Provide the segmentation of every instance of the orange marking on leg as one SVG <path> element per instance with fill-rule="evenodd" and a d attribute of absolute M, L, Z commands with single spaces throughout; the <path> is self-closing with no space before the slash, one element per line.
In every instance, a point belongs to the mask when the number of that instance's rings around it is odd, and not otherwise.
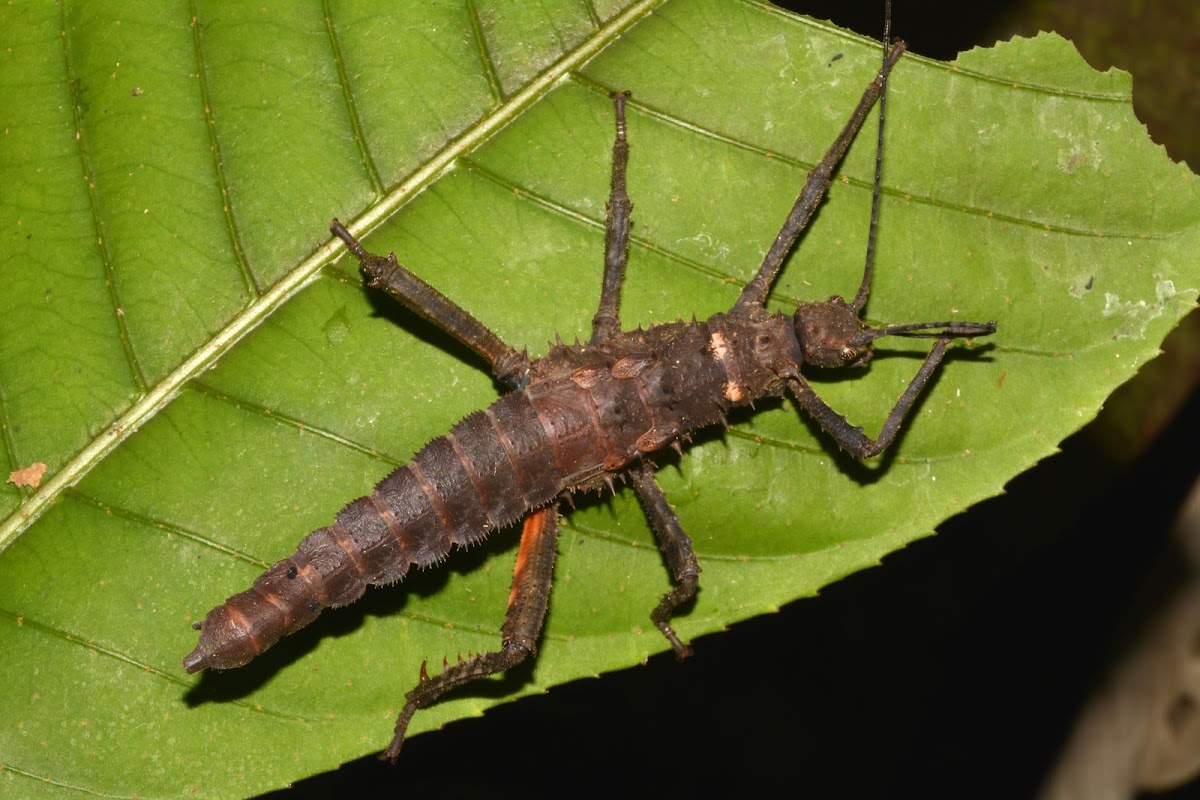
<path fill-rule="evenodd" d="M 514 578 L 506 606 L 511 607 L 522 587 L 528 580 L 527 572 L 529 563 L 530 554 L 537 549 L 537 543 L 544 533 L 548 509 L 542 509 L 529 514 L 525 519 L 514 571 Z"/>

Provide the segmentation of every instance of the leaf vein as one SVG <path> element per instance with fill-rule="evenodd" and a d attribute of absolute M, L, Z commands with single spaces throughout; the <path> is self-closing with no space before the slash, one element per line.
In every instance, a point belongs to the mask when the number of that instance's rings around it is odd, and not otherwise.
<path fill-rule="evenodd" d="M 333 21 L 330 0 L 323 0 L 324 19 L 329 38 L 331 52 L 354 138 L 363 166 L 376 197 L 383 196 L 385 189 L 377 165 L 367 145 L 353 91 L 350 85 L 350 79 L 346 72 L 343 54 L 336 27 Z"/>
<path fill-rule="evenodd" d="M 501 187 L 509 194 L 555 216 L 572 221 L 583 227 L 603 232 L 606 221 L 593 218 L 555 202 L 547 197 L 497 174 L 475 161 L 465 157 L 459 161 L 464 169 Z M 744 276 L 727 273 L 697 261 L 686 258 L 650 240 L 631 235 L 629 245 L 649 252 L 653 252 L 708 278 L 725 285 L 740 283 L 745 280 Z"/>
<path fill-rule="evenodd" d="M 40 622 L 26 614 L 19 615 L 7 608 L 0 608 L 0 617 L 5 617 L 15 623 L 20 619 L 20 625 L 23 630 L 30 630 L 51 638 L 57 639 L 119 661 L 135 668 L 140 671 L 182 687 L 191 687 L 196 682 L 178 677 L 172 673 L 137 660 L 122 652 L 96 643 L 81 636 L 75 635 L 55 626 Z M 232 705 L 254 712 L 290 721 L 307 722 L 306 717 L 272 710 L 255 703 L 236 699 L 227 702 Z"/>
<path fill-rule="evenodd" d="M 471 25 L 473 42 L 476 49 L 481 67 L 494 100 L 497 105 L 503 102 L 504 94 L 498 73 L 491 55 L 478 11 L 473 0 L 465 0 L 467 12 Z"/>
<path fill-rule="evenodd" d="M 894 200 L 949 211 L 1051 233 L 1090 238 L 1118 238 L 1148 240 L 1164 240 L 1175 234 L 1169 232 L 1149 233 L 1142 231 L 1129 232 L 1080 228 L 1003 213 L 980 206 L 944 202 L 929 194 L 917 194 L 885 182 L 881 194 Z M 772 151 L 748 141 L 724 134 L 695 122 L 639 101 L 629 106 L 629 113 L 642 115 L 718 143 L 736 148 L 774 162 L 790 166 L 806 174 L 817 165 L 815 161 L 806 161 Z M 849 186 L 866 193 L 873 191 L 873 176 L 862 178 L 839 173 L 839 185 Z M 607 96 L 615 90 L 576 72 L 570 78 L 585 88 Z M 798 180 L 797 187 L 803 185 L 803 180 Z"/>
<path fill-rule="evenodd" d="M 203 105 L 202 111 L 212 156 L 215 182 L 220 194 L 221 207 L 230 243 L 247 296 L 253 300 L 262 298 L 262 290 L 251 269 L 243 247 L 241 232 L 233 214 L 231 197 L 224 167 L 224 158 L 214 110 L 212 106 L 207 67 L 204 51 L 203 31 L 204 25 L 200 20 L 196 0 L 191 0 L 191 15 L 190 26 L 192 30 L 196 73 Z"/>
<path fill-rule="evenodd" d="M 206 396 L 235 407 L 239 410 L 254 414 L 285 426 L 325 439 L 393 466 L 400 466 L 404 461 L 380 452 L 373 448 L 328 429 L 314 425 L 299 418 L 277 412 L 255 402 L 229 394 L 198 379 L 191 384 Z"/>
<path fill-rule="evenodd" d="M 0 764 L 0 771 L 11 773 L 36 782 L 40 785 L 47 785 L 82 793 L 96 797 L 128 799 L 132 796 L 125 794 L 115 794 L 99 791 L 92 788 L 59 780 L 47 775 L 35 773 L 24 769 L 9 762 Z"/>
<path fill-rule="evenodd" d="M 188 529 L 161 519 L 145 515 L 113 504 L 73 488 L 66 493 L 74 500 L 102 511 L 107 514 L 132 522 L 146 528 L 166 532 L 233 557 L 233 559 L 247 562 L 265 570 L 270 566 L 270 562 L 216 541 Z"/>
<path fill-rule="evenodd" d="M 104 280 L 112 308 L 114 325 L 130 376 L 135 384 L 137 393 L 142 395 L 147 389 L 147 378 L 136 354 L 125 319 L 111 251 L 104 234 L 104 226 L 99 207 L 94 171 L 85 133 L 80 94 L 80 83 L 82 79 L 76 74 L 72 58 L 72 50 L 65 3 L 60 5 L 60 25 L 64 71 L 74 127 L 78 152 L 92 224 L 93 236 L 98 248 Z"/>

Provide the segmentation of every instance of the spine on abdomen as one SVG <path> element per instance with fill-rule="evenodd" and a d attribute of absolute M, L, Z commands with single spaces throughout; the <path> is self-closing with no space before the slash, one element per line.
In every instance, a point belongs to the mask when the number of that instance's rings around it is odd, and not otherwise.
<path fill-rule="evenodd" d="M 490 531 L 516 521 L 530 509 L 550 502 L 560 491 L 561 478 L 546 431 L 526 392 L 518 391 L 500 399 L 485 411 L 469 415 L 446 436 L 433 439 L 407 464 L 395 470 L 368 495 L 349 504 L 336 517 L 335 524 L 316 530 L 303 540 L 293 555 L 280 561 L 257 578 L 252 587 L 210 611 L 202 623 L 199 644 L 183 663 L 188 673 L 207 668 L 226 669 L 243 665 L 284 637 L 312 622 L 324 608 L 342 606 L 360 598 L 368 584 L 387 584 L 400 580 L 412 565 L 426 567 L 443 559 L 455 544 L 464 547 L 484 539 Z M 573 426 L 557 420 L 568 438 Z"/>

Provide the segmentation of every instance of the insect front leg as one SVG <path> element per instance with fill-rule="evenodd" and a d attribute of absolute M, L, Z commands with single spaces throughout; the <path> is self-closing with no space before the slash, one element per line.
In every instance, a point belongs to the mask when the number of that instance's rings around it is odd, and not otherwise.
<path fill-rule="evenodd" d="M 524 523 L 505 620 L 501 630 L 501 650 L 476 655 L 446 667 L 442 673 L 430 678 L 423 663 L 418 685 L 406 695 L 406 703 L 396 722 L 394 737 L 382 757 L 393 763 L 397 760 L 411 719 L 416 710 L 434 704 L 446 693 L 471 681 L 507 670 L 535 654 L 548 606 L 553 569 L 557 554 L 558 514 L 556 507 L 552 506 L 529 513 Z"/>
<path fill-rule="evenodd" d="M 882 452 L 892 443 L 906 417 L 913 407 L 919 395 L 944 357 L 952 338 L 940 338 L 935 343 L 916 374 L 900 397 L 887 417 L 877 438 L 871 439 L 864 434 L 861 428 L 852 425 L 819 397 L 808 382 L 798 374 L 788 380 L 788 388 L 802 408 L 832 437 L 842 449 L 860 458 L 869 458 Z"/>
<path fill-rule="evenodd" d="M 762 306 L 783 263 L 824 197 L 831 183 L 833 172 L 861 127 L 871 109 L 881 95 L 889 72 L 907 47 L 903 42 L 897 41 L 891 48 L 877 77 L 869 84 L 850 118 L 821 161 L 809 174 L 790 212 L 755 276 L 746 284 L 734 307 L 738 311 L 747 311 L 754 306 Z"/>
<path fill-rule="evenodd" d="M 653 622 L 672 645 L 677 658 L 681 660 L 691 655 L 692 649 L 680 640 L 670 623 L 676 609 L 691 600 L 697 591 L 700 568 L 690 538 L 683 530 L 677 514 L 671 507 L 648 466 L 642 465 L 629 472 L 634 487 L 666 560 L 675 585 L 661 600 L 650 616 Z"/>
<path fill-rule="evenodd" d="M 613 147 L 610 195 L 607 205 L 605 252 L 605 263 L 600 304 L 593 320 L 592 344 L 611 338 L 620 332 L 619 305 L 627 259 L 632 207 L 626 188 L 626 175 L 629 149 L 626 134 L 625 104 L 629 96 L 628 92 L 613 93 L 616 133 Z"/>
<path fill-rule="evenodd" d="M 461 307 L 398 263 L 394 252 L 385 257 L 367 253 L 359 241 L 335 218 L 329 228 L 360 261 L 360 267 L 367 276 L 369 285 L 379 288 L 399 300 L 408 308 L 439 327 L 478 353 L 488 362 L 495 377 L 512 388 L 519 388 L 524 385 L 530 366 L 530 359 L 527 353 L 512 347 Z"/>

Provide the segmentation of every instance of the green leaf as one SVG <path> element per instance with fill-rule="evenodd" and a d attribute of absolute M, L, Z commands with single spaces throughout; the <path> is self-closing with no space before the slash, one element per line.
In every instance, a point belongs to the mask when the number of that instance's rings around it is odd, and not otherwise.
<path fill-rule="evenodd" d="M 178 666 L 196 640 L 189 626 L 432 438 L 497 396 L 479 362 L 440 334 L 369 294 L 326 232 L 331 216 L 372 230 L 367 247 L 388 250 L 511 342 L 540 355 L 556 330 L 566 338 L 586 332 L 598 295 L 612 130 L 611 90 L 632 89 L 630 186 L 636 223 L 622 314 L 627 327 L 727 309 L 755 269 L 803 181 L 878 68 L 878 44 L 750 0 L 415 4 L 381 15 L 372 4 L 22 4 L 0 10 L 6 46 L 0 53 L 0 214 L 5 291 L 0 297 L 0 432 L 10 472 L 41 461 L 50 467 L 40 488 L 2 487 L 0 642 L 7 680 L 0 709 L 0 779 L 15 795 L 253 795 L 382 747 L 421 661 L 496 647 L 516 539 L 510 533 L 323 619 L 242 670 L 197 680 Z M 884 205 L 870 316 L 877 321 L 998 320 L 989 346 L 957 346 L 893 454 L 867 467 L 848 462 L 788 404 L 772 405 L 695 445 L 659 475 L 702 559 L 702 594 L 677 628 L 691 638 L 805 596 L 929 532 L 943 519 L 992 494 L 1094 416 L 1107 394 L 1156 353 L 1164 334 L 1196 303 L 1200 183 L 1150 142 L 1130 111 L 1128 75 L 1092 72 L 1063 39 L 1047 35 L 966 53 L 953 65 L 905 55 L 891 80 Z M 415 716 L 413 734 L 550 685 L 634 664 L 667 647 L 646 617 L 669 582 L 637 502 L 626 492 L 584 501 L 566 524 L 548 628 L 528 682 L 472 689 Z M 856 290 L 864 251 L 874 156 L 873 137 L 863 135 L 772 296 L 776 308 Z M 820 381 L 822 396 L 872 433 L 915 370 L 921 352 L 891 343 L 863 374 Z"/>

